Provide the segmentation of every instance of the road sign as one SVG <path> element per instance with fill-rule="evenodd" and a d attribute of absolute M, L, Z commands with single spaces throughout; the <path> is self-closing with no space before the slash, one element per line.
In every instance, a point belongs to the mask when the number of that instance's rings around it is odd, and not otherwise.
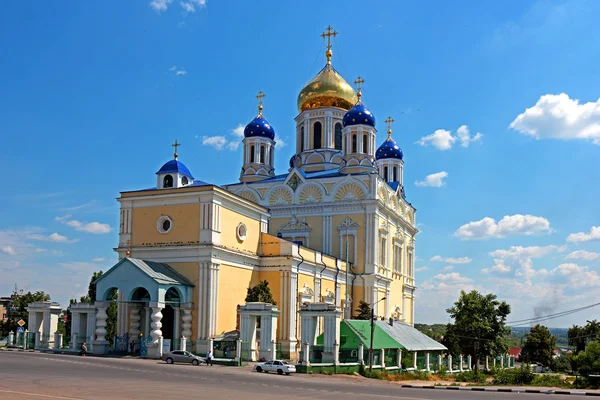
<path fill-rule="evenodd" d="M 24 328 L 22 327 L 18 327 L 17 329 L 17 333 L 22 333 L 20 334 L 24 333 Z"/>
<path fill-rule="evenodd" d="M 22 319 L 21 319 L 16 323 L 21 327 L 22 327 L 27 323 Z"/>

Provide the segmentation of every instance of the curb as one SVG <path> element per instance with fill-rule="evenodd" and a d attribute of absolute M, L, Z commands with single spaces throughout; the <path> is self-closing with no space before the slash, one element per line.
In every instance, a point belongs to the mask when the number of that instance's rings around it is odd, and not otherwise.
<path fill-rule="evenodd" d="M 510 388 L 477 387 L 455 386 L 439 386 L 417 385 L 401 385 L 402 388 L 432 389 L 437 390 L 455 390 L 489 392 L 523 393 L 538 394 L 549 394 L 568 395 L 591 396 L 600 397 L 600 392 L 573 391 L 565 390 L 541 389 L 532 389 Z"/>

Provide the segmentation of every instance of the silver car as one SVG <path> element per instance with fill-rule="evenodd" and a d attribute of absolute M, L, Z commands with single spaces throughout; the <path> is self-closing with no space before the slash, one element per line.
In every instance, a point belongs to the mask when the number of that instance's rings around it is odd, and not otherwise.
<path fill-rule="evenodd" d="M 193 365 L 198 365 L 205 362 L 204 359 L 189 352 L 180 350 L 176 350 L 162 355 L 162 360 L 168 364 L 172 364 L 176 362 L 179 363 L 190 363 Z"/>

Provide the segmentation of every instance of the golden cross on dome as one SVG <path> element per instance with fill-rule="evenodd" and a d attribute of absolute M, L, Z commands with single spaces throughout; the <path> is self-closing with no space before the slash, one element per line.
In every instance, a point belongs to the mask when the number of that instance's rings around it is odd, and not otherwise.
<path fill-rule="evenodd" d="M 391 116 L 387 116 L 389 117 L 383 122 L 387 123 L 388 127 L 388 132 L 387 130 L 388 136 L 389 139 L 391 136 L 392 131 L 391 126 L 395 121 Z"/>
<path fill-rule="evenodd" d="M 176 139 L 174 143 L 170 146 L 174 147 L 174 159 L 177 159 L 178 155 L 178 147 L 182 145 Z"/>
<path fill-rule="evenodd" d="M 126 256 L 128 259 L 131 255 L 131 242 L 128 238 L 127 243 Z"/>
<path fill-rule="evenodd" d="M 332 47 L 331 43 L 331 39 L 332 35 L 333 37 L 337 36 L 338 32 L 334 30 L 332 32 L 332 27 L 329 25 L 327 28 L 327 32 L 322 32 L 321 36 L 324 40 L 326 36 L 328 41 L 327 44 L 327 49 L 326 53 L 327 61 L 329 64 L 331 59 L 332 54 L 331 47 Z"/>
<path fill-rule="evenodd" d="M 357 87 L 357 92 L 358 102 L 360 102 L 362 94 L 361 91 L 361 84 L 363 84 L 365 82 L 363 78 L 359 75 L 355 81 L 353 82 Z"/>
<path fill-rule="evenodd" d="M 259 92 L 256 97 L 256 98 L 258 102 L 258 109 L 259 115 L 262 114 L 262 110 L 263 108 L 262 103 L 263 105 L 263 99 L 266 95 L 261 91 L 259 91 Z"/>

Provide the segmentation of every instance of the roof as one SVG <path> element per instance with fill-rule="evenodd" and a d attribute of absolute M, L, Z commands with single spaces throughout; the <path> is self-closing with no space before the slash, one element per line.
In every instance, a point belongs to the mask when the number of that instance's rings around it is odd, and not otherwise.
<path fill-rule="evenodd" d="M 517 357 L 519 356 L 521 352 L 521 348 L 517 347 L 511 347 L 509 350 L 509 354 L 512 356 Z"/>
<path fill-rule="evenodd" d="M 357 336 L 366 348 L 370 348 L 371 332 L 371 325 L 369 320 L 344 320 L 342 323 L 342 327 L 345 325 Z M 399 342 L 392 337 L 383 329 L 381 327 L 379 323 L 381 321 L 376 321 L 374 328 L 373 349 L 390 349 L 403 348 Z"/>
<path fill-rule="evenodd" d="M 180 188 L 167 188 L 170 189 L 179 189 L 192 187 L 211 186 L 215 186 L 211 184 L 203 181 L 198 180 L 194 180 L 192 184 L 184 186 Z M 158 188 L 156 187 L 153 187 L 149 188 L 136 190 L 124 191 L 122 193 L 140 192 L 158 190 Z"/>
<path fill-rule="evenodd" d="M 388 185 L 395 191 L 397 191 L 399 184 L 399 182 L 397 181 L 393 182 L 387 182 Z"/>
<path fill-rule="evenodd" d="M 174 159 L 165 163 L 156 174 L 158 174 L 178 172 L 193 179 L 192 175 L 188 168 L 181 162 L 176 159 Z"/>
<path fill-rule="evenodd" d="M 400 343 L 402 347 L 409 351 L 432 351 L 447 350 L 447 348 L 443 345 L 430 338 L 416 329 L 414 327 L 404 323 L 395 321 L 392 326 L 384 321 L 377 321 L 376 324 L 384 331 L 394 339 Z"/>
<path fill-rule="evenodd" d="M 179 273 L 166 263 L 160 263 L 151 261 L 132 258 L 124 258 L 121 260 L 94 282 L 95 283 L 100 281 L 121 265 L 128 262 L 137 267 L 149 277 L 160 284 L 173 285 L 180 285 L 195 286 L 191 281 Z"/>

